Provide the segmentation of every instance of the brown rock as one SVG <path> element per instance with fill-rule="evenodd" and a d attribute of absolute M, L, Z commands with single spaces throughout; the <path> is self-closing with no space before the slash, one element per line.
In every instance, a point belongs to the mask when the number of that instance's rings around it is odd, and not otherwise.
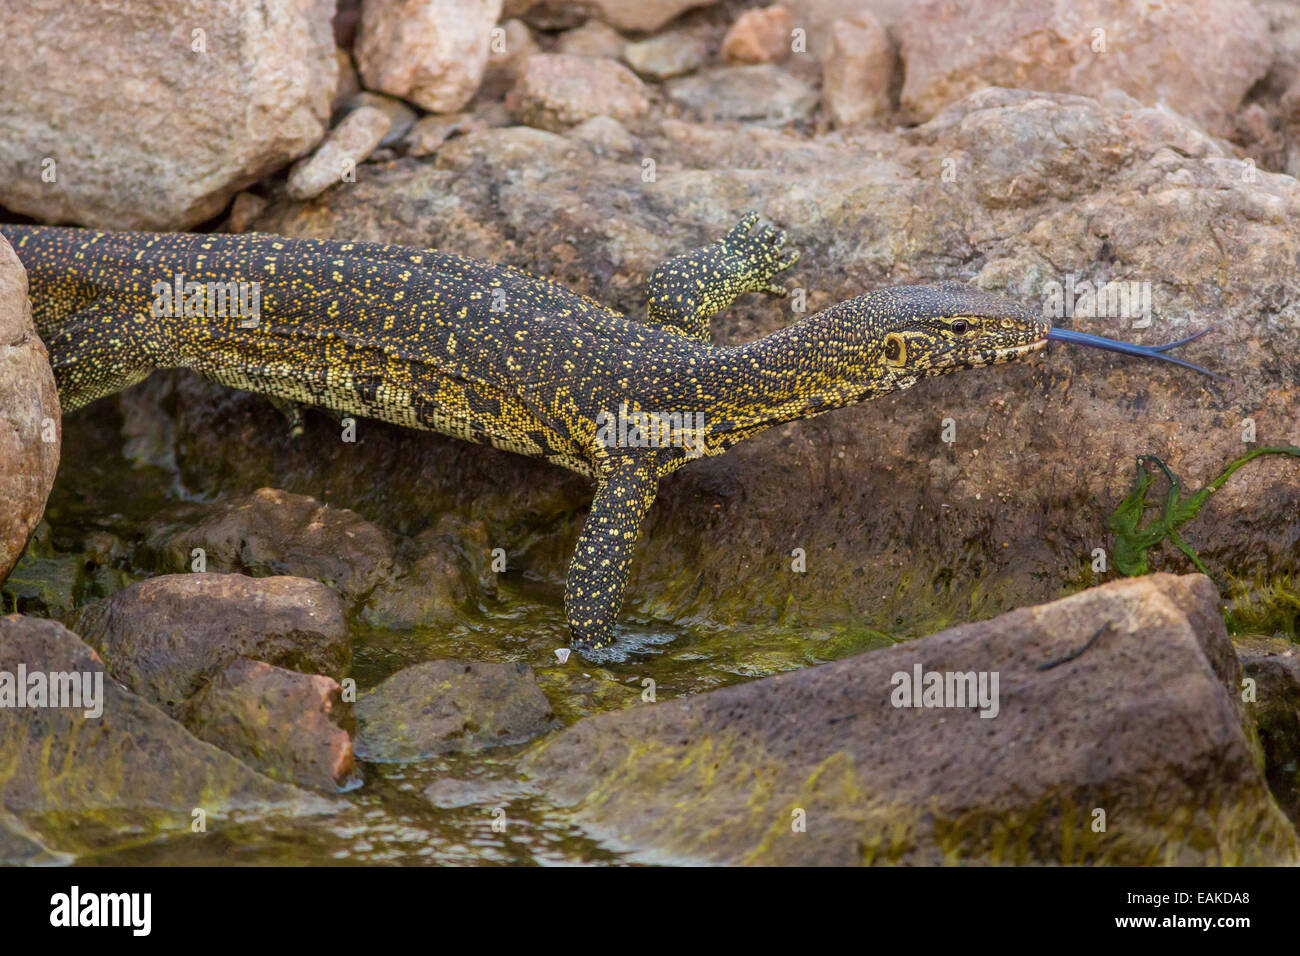
<path fill-rule="evenodd" d="M 1290 863 L 1300 859 L 1295 832 L 1268 792 L 1236 703 L 1241 677 L 1218 610 L 1218 592 L 1207 578 L 1157 576 L 1106 585 L 1065 599 L 847 660 L 690 697 L 585 719 L 542 746 L 523 768 L 592 833 L 651 858 L 754 864 L 966 863 L 1113 864 Z M 914 682 L 929 688 L 937 673 L 937 693 L 911 697 Z M 1216 671 L 1215 660 L 1231 661 L 1231 674 Z"/>
<path fill-rule="evenodd" d="M 774 5 L 769 7 L 747 10 L 741 13 L 724 37 L 721 50 L 724 61 L 732 64 L 773 62 L 785 58 L 791 51 L 791 20 L 789 11 L 783 6 Z"/>
<path fill-rule="evenodd" d="M 377 584 L 361 613 L 362 619 L 373 626 L 399 629 L 447 624 L 460 618 L 467 607 L 486 594 L 495 594 L 495 575 L 491 570 L 490 545 L 482 523 L 469 524 L 451 515 L 443 515 L 435 526 L 419 534 L 404 547 L 400 567 Z"/>
<path fill-rule="evenodd" d="M 568 55 L 616 59 L 620 56 L 626 42 L 623 36 L 612 28 L 598 20 L 593 19 L 572 30 L 566 31 L 560 35 L 555 52 Z"/>
<path fill-rule="evenodd" d="M 405 140 L 407 156 L 422 157 L 434 154 L 448 138 L 457 133 L 464 132 L 478 125 L 470 114 L 460 113 L 441 116 L 435 115 L 423 117 L 413 125 Z"/>
<path fill-rule="evenodd" d="M 638 74 L 652 80 L 662 80 L 691 73 L 703 65 L 708 59 L 708 45 L 701 37 L 681 31 L 671 31 L 636 43 L 629 43 L 623 48 L 622 57 Z"/>
<path fill-rule="evenodd" d="M 86 707 L 0 707 L 0 764 L 6 768 L 0 803 L 14 814 L 57 814 L 73 822 L 83 815 L 99 826 L 120 819 L 131 840 L 138 840 L 142 823 L 168 829 L 190 829 L 195 809 L 207 813 L 208 823 L 235 810 L 269 810 L 312 813 L 330 810 L 333 805 L 308 792 L 262 777 L 233 757 L 196 738 L 152 704 L 125 690 L 105 674 L 103 661 L 74 634 L 56 622 L 12 615 L 0 618 L 0 672 L 15 673 L 21 664 L 31 672 L 87 674 L 101 713 L 87 717 Z M 57 828 L 55 849 L 76 849 L 78 828 L 65 824 Z"/>
<path fill-rule="evenodd" d="M 882 26 L 868 13 L 863 13 L 852 19 L 837 21 L 832 25 L 830 45 L 824 59 L 822 95 L 836 126 L 853 125 L 888 114 L 891 108 L 890 91 L 897 60 L 893 45 Z"/>
<path fill-rule="evenodd" d="M 311 497 L 264 487 L 251 495 L 210 506 L 202 517 L 163 525 L 151 534 L 148 546 L 158 554 L 160 567 L 172 571 L 193 571 L 193 549 L 202 548 L 206 571 L 237 572 L 259 577 L 285 574 L 313 579 L 333 587 L 351 603 L 363 599 L 379 581 L 386 579 L 393 564 L 393 545 L 387 533 L 349 510 L 325 505 Z"/>
<path fill-rule="evenodd" d="M 1266 21 L 1247 0 L 1187 0 L 1181 3 L 1133 5 L 1125 0 L 976 0 L 958 5 L 947 0 L 922 0 L 907 7 L 898 26 L 905 78 L 901 96 L 903 110 L 914 119 L 926 119 L 970 92 L 990 85 L 1096 95 L 1115 87 L 1152 106 L 1161 102 L 1222 134 L 1230 128 L 1229 119 L 1253 84 L 1268 71 L 1271 51 Z"/>
<path fill-rule="evenodd" d="M 1300 826 L 1300 654 L 1295 645 L 1281 638 L 1268 641 L 1257 641 L 1238 646 L 1244 676 L 1254 684 L 1244 708 L 1256 723 L 1265 758 L 1265 772 L 1274 797 L 1293 822 Z M 1239 697 L 1246 693 L 1244 687 Z"/>
<path fill-rule="evenodd" d="M 193 0 L 182 5 L 166 0 L 123 0 L 110 6 L 35 0 L 7 8 L 0 38 L 0 205 L 46 221 L 119 229 L 185 229 L 219 214 L 237 191 L 309 150 L 325 133 L 338 70 L 331 24 L 334 0 Z"/>
<path fill-rule="evenodd" d="M 527 58 L 521 67 L 517 87 L 512 93 L 513 108 L 522 122 L 545 130 L 559 131 L 595 116 L 608 116 L 622 121 L 645 114 L 649 104 L 643 84 L 630 70 L 613 60 L 556 54 L 536 54 Z"/>
<path fill-rule="evenodd" d="M 334 184 L 345 180 L 354 181 L 356 168 L 379 144 L 389 132 L 393 123 L 390 116 L 381 110 L 366 105 L 351 112 L 335 127 L 314 154 L 295 165 L 290 174 L 287 185 L 288 194 L 300 200 L 313 198 Z"/>
<path fill-rule="evenodd" d="M 596 16 L 618 30 L 645 33 L 654 32 L 689 9 L 712 5 L 717 0 L 584 0 L 578 6 L 589 10 Z"/>
<path fill-rule="evenodd" d="M 82 610 L 75 625 L 86 641 L 104 656 L 114 678 L 175 716 L 186 700 L 235 659 L 246 657 L 309 673 L 343 673 L 350 665 L 351 656 L 341 605 L 332 591 L 316 582 L 294 577 L 254 578 L 230 574 L 196 573 L 158 576 L 136 584 Z"/>
<path fill-rule="evenodd" d="M 272 779 L 330 793 L 360 785 L 348 731 L 351 721 L 347 706 L 342 701 L 340 684 L 327 676 L 297 672 L 241 657 L 222 670 L 184 705 L 178 717 L 194 735 L 221 748 Z"/>
<path fill-rule="evenodd" d="M 28 539 L 41 518 L 59 463 L 61 431 L 61 412 L 46 349 L 34 330 L 26 272 L 6 239 L 0 235 L 0 501 L 5 502 L 0 510 L 0 579 L 1 583 L 21 556 Z"/>
<path fill-rule="evenodd" d="M 550 726 L 551 706 L 537 684 L 530 667 L 522 663 L 508 664 L 438 660 L 415 665 L 394 674 L 358 700 L 355 709 L 357 722 L 356 753 L 360 759 L 374 762 L 414 760 L 451 752 L 473 752 L 490 747 L 525 741 Z"/>
<path fill-rule="evenodd" d="M 478 88 L 486 66 L 491 32 L 501 12 L 501 0 L 370 0 L 364 5 L 360 29 L 354 53 L 365 87 L 406 99 L 432 112 L 455 112 L 468 103 Z"/>
<path fill-rule="evenodd" d="M 808 84 L 781 68 L 770 64 L 720 67 L 670 81 L 665 88 L 669 99 L 691 109 L 701 120 L 718 122 L 737 121 L 777 126 L 808 117 L 816 105 L 816 94 Z"/>

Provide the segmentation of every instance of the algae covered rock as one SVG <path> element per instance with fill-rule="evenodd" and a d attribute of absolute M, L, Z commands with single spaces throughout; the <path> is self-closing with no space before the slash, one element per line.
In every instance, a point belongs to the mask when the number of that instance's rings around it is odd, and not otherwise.
<path fill-rule="evenodd" d="M 162 826 L 189 828 L 195 808 L 214 815 L 242 809 L 316 813 L 332 808 L 324 799 L 260 775 L 232 756 L 196 738 L 151 703 L 127 691 L 106 674 L 102 659 L 73 633 L 56 622 L 13 615 L 0 618 L 0 674 L 17 675 L 21 667 L 30 682 L 32 673 L 70 675 L 91 691 L 79 699 L 46 696 L 44 706 L 12 706 L 0 707 L 0 806 L 21 817 L 54 813 L 95 816 L 116 811 L 143 815 Z M 66 826 L 58 828 L 59 837 L 76 838 Z"/>
<path fill-rule="evenodd" d="M 348 727 L 352 724 L 347 705 L 342 701 L 340 684 L 327 676 L 294 672 L 262 662 L 240 658 L 223 669 L 183 706 L 180 719 L 192 733 L 232 754 L 271 778 L 326 792 L 336 792 L 359 784 Z"/>
<path fill-rule="evenodd" d="M 508 664 L 438 660 L 411 666 L 388 678 L 358 701 L 355 708 L 357 722 L 356 753 L 359 758 L 370 761 L 397 761 L 418 759 L 450 752 L 471 752 L 498 745 L 523 742 L 548 728 L 552 708 L 537 684 L 531 668 L 522 663 Z"/>
<path fill-rule="evenodd" d="M 1217 610 L 1219 595 L 1206 577 L 1161 575 L 1102 586 L 1061 600 L 821 667 L 581 721 L 531 754 L 524 768 L 552 798 L 572 807 L 576 821 L 598 836 L 649 858 L 759 864 L 978 863 L 1127 864 L 1292 863 L 1299 859 L 1295 831 L 1273 800 L 1256 761 L 1257 746 L 1240 704 L 1241 673 Z"/>

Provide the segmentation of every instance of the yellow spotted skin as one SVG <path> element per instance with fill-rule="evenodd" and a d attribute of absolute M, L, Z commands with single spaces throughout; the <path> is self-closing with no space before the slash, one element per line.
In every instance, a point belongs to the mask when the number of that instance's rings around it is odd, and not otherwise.
<path fill-rule="evenodd" d="M 647 282 L 648 318 L 641 322 L 517 269 L 411 247 L 263 235 L 108 233 L 49 227 L 0 225 L 28 272 L 37 327 L 49 350 L 65 412 L 133 384 L 159 368 L 188 367 L 219 383 L 267 395 L 296 423 L 299 404 L 438 432 L 550 461 L 596 480 L 596 494 L 566 577 L 565 609 L 576 646 L 599 647 L 611 643 L 640 527 L 664 476 L 702 455 L 716 455 L 762 430 L 908 387 L 923 377 L 1010 360 L 1045 345 L 1047 322 L 1015 302 L 956 283 L 886 289 L 856 297 L 749 344 L 717 348 L 709 342 L 709 318 L 745 291 L 783 292 L 774 277 L 797 257 L 783 251 L 785 236 L 749 215 L 719 242 L 662 264 Z M 232 308 L 235 287 L 259 290 L 256 316 Z M 194 286 L 160 307 L 160 288 L 177 287 L 178 275 Z"/>

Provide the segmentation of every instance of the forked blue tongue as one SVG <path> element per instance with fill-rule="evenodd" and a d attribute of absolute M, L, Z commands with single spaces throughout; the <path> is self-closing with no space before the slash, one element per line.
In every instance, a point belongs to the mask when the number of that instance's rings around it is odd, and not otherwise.
<path fill-rule="evenodd" d="M 1143 346 L 1070 330 L 1051 328 L 1047 334 L 1047 339 L 1088 346 L 1143 358 L 1162 360 L 1196 371 L 1220 380 L 1222 376 L 1177 357 L 1163 354 L 1168 351 L 1196 340 L 1213 329 L 1212 326 L 1185 338 L 1164 345 L 1150 346 Z"/>

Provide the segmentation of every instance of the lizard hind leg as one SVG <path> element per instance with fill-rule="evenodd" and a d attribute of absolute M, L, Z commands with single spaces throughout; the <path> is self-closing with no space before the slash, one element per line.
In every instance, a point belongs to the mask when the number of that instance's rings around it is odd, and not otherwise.
<path fill-rule="evenodd" d="M 666 261 L 655 269 L 646 283 L 648 322 L 674 328 L 706 343 L 710 337 L 710 319 L 745 292 L 758 292 L 785 297 L 787 290 L 776 281 L 777 274 L 792 266 L 799 258 L 799 251 L 786 249 L 787 236 L 784 231 L 770 225 L 760 225 L 758 213 L 750 211 L 718 242 Z"/>
<path fill-rule="evenodd" d="M 590 649 L 605 647 L 613 642 L 614 625 L 621 610 L 632 559 L 642 522 L 657 493 L 658 477 L 648 462 L 634 461 L 620 464 L 600 479 L 590 512 L 580 535 L 566 576 L 565 609 L 575 647 Z"/>

